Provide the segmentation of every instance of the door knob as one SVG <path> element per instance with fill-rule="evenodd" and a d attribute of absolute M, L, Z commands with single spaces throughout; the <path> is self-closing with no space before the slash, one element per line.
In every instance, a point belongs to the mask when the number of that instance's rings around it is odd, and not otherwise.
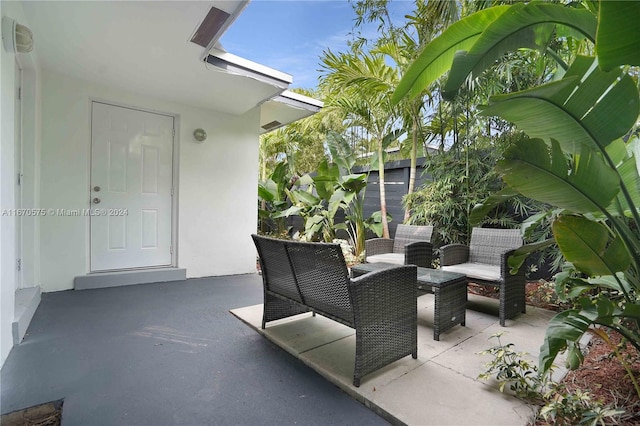
<path fill-rule="evenodd" d="M 99 204 L 101 202 L 100 198 L 96 197 L 94 198 L 93 199 L 93 203 L 95 204 Z"/>
<path fill-rule="evenodd" d="M 100 186 L 96 186 L 92 189 L 96 192 L 99 192 L 101 190 Z"/>

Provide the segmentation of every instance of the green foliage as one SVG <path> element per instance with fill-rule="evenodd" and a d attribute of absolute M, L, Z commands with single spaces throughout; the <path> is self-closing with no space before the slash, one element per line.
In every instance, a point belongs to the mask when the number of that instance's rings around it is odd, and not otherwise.
<path fill-rule="evenodd" d="M 593 400 L 588 392 L 579 391 L 569 392 L 563 384 L 554 382 L 551 378 L 554 370 L 550 367 L 542 372 L 538 370 L 537 366 L 525 359 L 526 353 L 514 351 L 513 343 L 503 344 L 500 339 L 502 332 L 490 337 L 497 339 L 497 345 L 481 352 L 480 355 L 492 355 L 492 359 L 485 367 L 485 372 L 479 375 L 479 379 L 488 380 L 494 376 L 500 385 L 500 391 L 504 392 L 506 386 L 520 398 L 528 403 L 541 406 L 539 416 L 546 421 L 556 425 L 604 425 L 606 420 L 615 421 L 623 414 L 623 410 L 604 405 L 599 401 Z"/>
<path fill-rule="evenodd" d="M 486 225 L 504 228 L 514 227 L 519 224 L 522 217 L 527 217 L 542 207 L 538 203 L 526 202 L 521 198 L 510 197 L 509 203 L 492 210 L 490 215 L 483 214 L 477 222 L 471 222 L 469 214 L 471 208 L 502 188 L 503 184 L 499 176 L 494 169 L 498 156 L 495 148 L 483 148 L 485 144 L 480 141 L 472 146 L 466 147 L 464 153 L 451 150 L 431 155 L 425 166 L 425 172 L 430 178 L 428 182 L 404 199 L 403 203 L 411 203 L 413 207 L 410 218 L 410 224 L 431 224 L 438 233 L 437 245 L 455 243 L 468 243 L 469 234 L 472 226 Z M 510 136 L 505 136 L 500 140 L 493 143 L 508 143 Z"/>
<path fill-rule="evenodd" d="M 410 224 L 431 224 L 437 232 L 440 244 L 459 243 L 468 243 L 470 225 L 468 221 L 468 208 L 484 200 L 488 195 L 500 189 L 501 183 L 496 173 L 492 170 L 495 163 L 495 157 L 490 151 L 469 149 L 469 163 L 463 158 L 458 158 L 455 152 L 448 151 L 430 156 L 424 172 L 432 179 L 403 200 L 404 203 L 409 203 L 413 206 L 410 218 Z M 491 220 L 495 223 L 500 223 L 507 226 L 518 223 L 511 219 L 503 211 L 496 214 Z"/>
<path fill-rule="evenodd" d="M 640 51 L 638 47 L 640 43 L 640 31 L 633 31 L 637 26 L 640 15 L 638 8 L 633 2 L 617 1 L 601 1 L 599 11 L 599 20 L 596 43 L 597 47 L 597 54 L 601 66 L 604 70 L 609 71 L 621 65 L 640 65 Z"/>
<path fill-rule="evenodd" d="M 287 192 L 292 186 L 294 179 L 287 161 L 278 163 L 268 178 L 259 182 L 258 186 L 259 208 L 258 207 L 259 227 L 263 233 L 273 233 L 277 235 L 282 235 L 286 230 L 286 223 L 285 218 L 282 214 L 289 206 L 289 202 L 287 198 Z"/>
<path fill-rule="evenodd" d="M 360 257 L 364 250 L 364 243 L 367 230 L 371 230 L 379 236 L 382 232 L 381 219 L 378 211 L 368 218 L 364 218 L 364 195 L 367 183 L 367 174 L 352 174 L 352 169 L 355 164 L 355 154 L 351 147 L 341 135 L 335 132 L 330 132 L 326 140 L 333 162 L 325 160 L 319 165 L 316 176 L 304 175 L 295 184 L 295 188 L 286 192 L 293 206 L 281 213 L 282 216 L 299 215 L 305 220 L 305 228 L 304 235 L 307 240 L 313 241 L 322 240 L 326 242 L 331 242 L 335 240 L 337 230 L 345 230 L 351 238 L 355 257 Z M 345 214 L 345 223 L 336 223 L 336 215 L 341 209 Z"/>
<path fill-rule="evenodd" d="M 559 352 L 568 351 L 568 363 L 574 369 L 580 364 L 582 357 L 577 343 L 583 334 L 597 324 L 619 332 L 640 351 L 640 241 L 637 232 L 640 221 L 640 175 L 638 171 L 638 141 L 630 136 L 637 125 L 640 111 L 640 98 L 632 70 L 617 65 L 638 65 L 637 42 L 638 38 L 637 17 L 640 13 L 640 2 L 627 2 L 622 9 L 626 17 L 618 16 L 618 2 L 600 1 L 599 17 L 592 8 L 587 10 L 539 3 L 519 4 L 504 9 L 492 22 L 486 23 L 486 15 L 475 14 L 466 19 L 470 22 L 483 22 L 484 28 L 469 48 L 456 54 L 446 86 L 450 94 L 455 93 L 466 76 L 473 71 L 475 75 L 491 64 L 498 55 L 509 49 L 543 45 L 530 34 L 547 34 L 559 36 L 558 41 L 571 41 L 582 36 L 594 41 L 594 24 L 598 29 L 596 51 L 599 57 L 577 56 L 560 80 L 524 91 L 492 97 L 482 114 L 498 116 L 513 123 L 533 139 L 521 139 L 505 152 L 497 168 L 503 179 L 513 191 L 552 206 L 553 235 L 558 246 L 577 273 L 560 279 L 569 295 L 579 297 L 580 308 L 559 313 L 550 323 L 540 355 L 540 365 L 543 370 L 549 369 Z M 425 49 L 439 51 L 460 41 L 462 34 L 446 32 Z M 421 72 L 442 75 L 440 70 L 419 59 L 414 65 Z M 396 92 L 395 100 L 411 90 L 419 92 L 422 88 L 412 80 L 404 85 L 405 92 Z M 588 288 L 595 296 L 582 296 Z M 554 24 L 556 32 L 549 32 L 549 24 Z"/>

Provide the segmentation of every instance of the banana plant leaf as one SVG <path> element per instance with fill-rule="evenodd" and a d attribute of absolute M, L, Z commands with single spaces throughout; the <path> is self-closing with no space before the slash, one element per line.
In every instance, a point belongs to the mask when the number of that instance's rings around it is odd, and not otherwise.
<path fill-rule="evenodd" d="M 571 368 L 577 368 L 580 363 L 580 356 L 578 343 L 584 334 L 592 325 L 603 325 L 615 330 L 624 336 L 638 349 L 637 343 L 640 339 L 637 332 L 623 325 L 625 320 L 630 320 L 637 323 L 640 319 L 640 306 L 636 303 L 626 303 L 622 310 L 615 303 L 605 297 L 601 296 L 594 302 L 588 297 L 580 299 L 581 309 L 568 310 L 560 313 L 552 318 L 547 329 L 544 342 L 540 349 L 539 364 L 543 372 L 548 371 L 558 354 L 563 351 L 569 349 L 570 353 L 568 359 Z"/>
<path fill-rule="evenodd" d="M 632 209 L 640 205 L 640 174 L 638 170 L 638 166 L 640 151 L 638 148 L 640 147 L 639 140 L 635 137 L 626 144 L 620 139 L 616 141 L 607 147 L 607 152 L 612 161 L 616 166 L 622 182 L 627 189 L 633 205 L 631 207 L 624 194 L 619 194 L 608 209 L 612 214 L 623 215 L 628 217 L 632 217 Z"/>
<path fill-rule="evenodd" d="M 583 144 L 602 151 L 612 142 L 626 134 L 635 123 L 640 112 L 640 99 L 633 79 L 619 69 L 609 72 L 599 71 L 593 58 L 581 56 L 576 59 L 562 80 L 512 94 L 492 96 L 488 106 L 482 109 L 482 115 L 489 116 L 496 115 L 515 124 L 532 138 L 553 139 L 558 140 L 564 151 L 570 153 L 579 153 Z"/>
<path fill-rule="evenodd" d="M 527 197 L 578 213 L 594 213 L 606 208 L 617 194 L 620 188 L 617 173 L 605 164 L 602 158 L 585 147 L 579 161 L 569 165 L 557 141 L 552 141 L 551 151 L 542 139 L 520 140 L 506 151 L 503 159 L 498 162 L 496 168 L 508 185 Z"/>
<path fill-rule="evenodd" d="M 294 203 L 298 204 L 300 203 L 310 205 L 317 205 L 321 203 L 321 199 L 315 196 L 309 192 L 300 190 L 294 190 L 289 192 L 290 197 Z"/>
<path fill-rule="evenodd" d="M 615 275 L 616 273 L 625 271 L 630 266 L 630 257 L 620 238 L 611 239 L 608 228 L 603 224 L 578 216 L 560 216 L 552 225 L 554 236 L 558 245 L 566 259 L 574 264 L 576 268 L 591 276 Z"/>
<path fill-rule="evenodd" d="M 490 196 L 481 203 L 474 206 L 469 217 L 469 221 L 472 226 L 477 226 L 486 215 L 491 212 L 494 208 L 519 194 L 517 190 L 507 187 Z"/>
<path fill-rule="evenodd" d="M 611 70 L 622 65 L 640 65 L 640 32 L 637 27 L 640 20 L 640 2 L 634 1 L 600 1 L 598 29 L 596 40 L 596 50 L 600 65 L 605 70 Z"/>
<path fill-rule="evenodd" d="M 510 269 L 510 274 L 516 274 L 530 253 L 543 249 L 550 246 L 554 244 L 554 239 L 549 239 L 536 243 L 526 244 L 515 250 L 515 252 L 509 257 L 508 262 Z"/>
<path fill-rule="evenodd" d="M 632 286 L 627 280 L 624 273 L 618 273 L 614 276 L 602 276 L 588 279 L 587 281 L 591 286 L 595 286 L 609 289 L 628 294 L 632 291 Z"/>
<path fill-rule="evenodd" d="M 352 174 L 340 177 L 338 184 L 347 191 L 351 192 L 355 194 L 358 193 L 367 186 L 367 178 L 366 174 Z"/>
<path fill-rule="evenodd" d="M 544 342 L 540 349 L 539 362 L 542 371 L 545 372 L 549 370 L 558 354 L 566 350 L 569 346 L 567 342 L 578 342 L 582 336 L 588 329 L 597 315 L 592 315 L 588 317 L 582 312 L 578 310 L 568 310 L 555 315 L 550 321 L 546 331 Z"/>
<path fill-rule="evenodd" d="M 297 206 L 292 206 L 287 209 L 273 214 L 274 219 L 292 216 L 293 215 L 297 215 L 303 211 L 304 211 L 304 208 Z"/>
<path fill-rule="evenodd" d="M 426 46 L 419 56 L 407 70 L 398 85 L 391 99 L 392 103 L 396 104 L 407 95 L 411 98 L 417 97 L 435 81 L 450 70 L 456 51 L 470 49 L 483 31 L 498 17 L 509 10 L 511 6 L 498 6 L 479 11 L 451 25 L 438 37 Z"/>
<path fill-rule="evenodd" d="M 597 22 L 596 16 L 587 10 L 571 9 L 562 5 L 537 3 L 524 4 L 520 3 L 515 5 L 509 10 L 495 19 L 477 39 L 468 52 L 458 52 L 455 56 L 449 76 L 443 90 L 443 97 L 450 100 L 455 97 L 460 87 L 469 75 L 478 76 L 486 69 L 494 65 L 496 60 L 506 53 L 521 48 L 536 48 L 540 49 L 545 48 L 557 24 L 570 28 L 575 33 L 595 42 Z"/>
<path fill-rule="evenodd" d="M 348 172 L 350 172 L 356 162 L 355 155 L 353 155 L 353 151 L 349 145 L 348 141 L 339 133 L 333 130 L 328 132 L 326 139 L 327 146 L 329 149 L 332 159 L 339 167 Z"/>
<path fill-rule="evenodd" d="M 267 202 L 271 202 L 277 199 L 277 185 L 270 179 L 259 183 L 258 188 L 258 194 L 259 198 Z"/>

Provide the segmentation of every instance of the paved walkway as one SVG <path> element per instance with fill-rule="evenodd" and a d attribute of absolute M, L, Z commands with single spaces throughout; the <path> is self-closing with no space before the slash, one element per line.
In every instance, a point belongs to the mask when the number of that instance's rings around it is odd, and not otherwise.
<path fill-rule="evenodd" d="M 427 294 L 418 298 L 418 359 L 414 360 L 409 356 L 363 378 L 360 388 L 352 386 L 355 339 L 354 330 L 324 317 L 307 314 L 270 323 L 264 331 L 261 327 L 262 304 L 235 309 L 231 312 L 262 335 L 296 357 L 343 390 L 393 423 L 415 425 L 526 425 L 534 414 L 533 409 L 514 397 L 499 392 L 497 383 L 477 380 L 478 375 L 484 371 L 484 365 L 491 359 L 489 355 L 481 356 L 479 352 L 498 343 L 490 336 L 502 332 L 502 344 L 514 343 L 516 352 L 526 352 L 536 361 L 548 321 L 555 313 L 527 306 L 527 313 L 507 321 L 507 327 L 501 327 L 497 317 L 498 301 L 471 294 L 465 327 L 458 326 L 440 335 L 440 341 L 433 341 L 433 295 Z"/>

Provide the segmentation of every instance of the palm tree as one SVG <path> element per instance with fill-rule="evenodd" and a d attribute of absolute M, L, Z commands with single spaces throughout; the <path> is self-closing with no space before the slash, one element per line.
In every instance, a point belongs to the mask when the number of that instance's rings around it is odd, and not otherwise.
<path fill-rule="evenodd" d="M 325 103 L 327 110 L 341 110 L 348 127 L 359 127 L 365 130 L 375 152 L 371 159 L 371 167 L 379 171 L 380 208 L 383 228 L 383 237 L 389 238 L 385 185 L 384 160 L 386 147 L 398 137 L 398 116 L 394 107 L 390 103 L 390 96 L 397 84 L 398 74 L 393 68 L 385 63 L 384 55 L 377 53 L 364 53 L 358 49 L 352 49 L 352 52 L 335 54 L 329 50 L 323 53 L 322 62 L 325 73 L 320 84 L 330 93 Z"/>

